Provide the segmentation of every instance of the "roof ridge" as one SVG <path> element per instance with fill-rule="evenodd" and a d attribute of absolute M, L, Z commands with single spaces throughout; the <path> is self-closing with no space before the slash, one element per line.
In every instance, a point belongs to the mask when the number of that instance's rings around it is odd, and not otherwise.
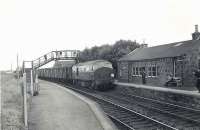
<path fill-rule="evenodd" d="M 176 57 L 182 55 L 182 54 L 187 52 L 198 46 L 199 48 L 200 46 L 200 40 L 184 40 L 186 41 L 182 41 L 166 44 L 151 47 L 139 48 L 138 48 L 134 50 L 128 54 L 123 56 L 123 57 L 118 60 L 136 60 L 153 59 L 157 58 L 172 57 Z"/>
<path fill-rule="evenodd" d="M 159 47 L 162 46 L 174 44 L 185 42 L 194 41 L 192 40 L 186 40 L 182 41 L 176 42 L 164 44 L 154 46 L 148 47 L 147 48 Z"/>

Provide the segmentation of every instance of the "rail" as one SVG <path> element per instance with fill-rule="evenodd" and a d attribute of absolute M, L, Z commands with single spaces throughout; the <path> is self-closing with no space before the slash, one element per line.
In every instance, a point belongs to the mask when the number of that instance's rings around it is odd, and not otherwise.
<path fill-rule="evenodd" d="M 63 84 L 65 88 L 66 87 L 75 91 L 82 94 L 83 95 L 90 98 L 100 104 L 103 108 L 105 113 L 110 117 L 119 123 L 122 124 L 124 128 L 129 130 L 144 129 L 152 129 L 169 130 L 178 130 L 178 129 L 174 127 L 159 121 L 145 115 L 139 113 L 123 106 L 115 103 L 111 101 L 98 96 L 99 95 L 92 94 L 82 90 L 67 86 Z"/>
<path fill-rule="evenodd" d="M 129 95 L 129 94 L 125 92 L 121 91 L 123 90 L 111 92 L 113 91 L 107 92 L 93 92 L 93 91 L 86 88 L 80 88 L 76 86 L 76 89 L 89 93 L 93 95 L 99 96 L 102 98 L 107 99 L 113 102 L 111 103 L 117 104 L 126 108 L 137 112 L 152 118 L 156 120 L 172 127 L 176 129 L 199 129 L 200 127 L 199 123 L 200 123 L 199 117 L 200 115 L 200 111 L 198 110 L 193 109 L 180 106 L 163 102 L 151 100 L 152 99 L 147 99 L 143 97 L 139 97 L 134 95 Z M 129 119 L 129 116 L 123 116 L 125 117 Z M 121 121 L 120 124 L 121 124 L 125 125 Z M 113 119 L 116 120 L 116 118 Z M 120 93 L 115 93 L 118 92 Z"/>

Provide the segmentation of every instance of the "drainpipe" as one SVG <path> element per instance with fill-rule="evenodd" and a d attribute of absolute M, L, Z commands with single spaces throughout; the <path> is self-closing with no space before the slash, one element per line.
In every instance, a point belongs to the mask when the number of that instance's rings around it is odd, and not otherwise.
<path fill-rule="evenodd" d="M 176 58 L 173 58 L 173 77 L 175 77 L 176 71 Z"/>

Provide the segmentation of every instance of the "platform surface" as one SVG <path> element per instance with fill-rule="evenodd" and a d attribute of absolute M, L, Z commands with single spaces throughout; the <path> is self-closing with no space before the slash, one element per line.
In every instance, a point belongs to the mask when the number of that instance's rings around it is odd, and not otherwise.
<path fill-rule="evenodd" d="M 29 130 L 103 130 L 103 128 L 93 112 L 90 107 L 86 103 L 70 93 L 66 91 L 64 91 L 60 88 L 46 81 L 41 81 L 39 82 L 40 86 L 40 90 L 39 95 L 32 98 L 31 108 L 28 116 L 29 120 Z"/>
<path fill-rule="evenodd" d="M 118 85 L 132 87 L 139 88 L 150 89 L 159 91 L 168 92 L 180 94 L 182 94 L 194 96 L 200 96 L 200 93 L 196 90 L 191 91 L 187 90 L 184 90 L 172 88 L 161 87 L 155 86 L 143 85 L 141 84 L 127 83 L 115 81 L 115 84 Z"/>

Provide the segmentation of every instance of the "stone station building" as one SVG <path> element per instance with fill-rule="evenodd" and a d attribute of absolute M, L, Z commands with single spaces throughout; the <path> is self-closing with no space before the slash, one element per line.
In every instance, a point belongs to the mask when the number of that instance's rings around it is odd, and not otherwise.
<path fill-rule="evenodd" d="M 147 47 L 147 45 L 143 45 L 142 47 L 136 49 L 130 53 L 124 56 L 118 60 L 118 70 L 117 74 L 119 82 L 128 82 L 133 83 L 142 84 L 142 77 L 141 75 L 143 70 L 146 74 L 146 84 L 149 85 L 160 86 L 164 86 L 165 84 L 169 79 L 169 75 L 170 75 L 175 79 L 179 79 L 179 86 L 189 87 L 190 86 L 195 85 L 196 79 L 194 75 L 193 76 L 193 72 L 199 68 L 200 68 L 200 34 L 198 30 L 198 25 L 195 25 L 195 31 L 192 35 L 192 40 L 178 42 L 151 47 Z"/>

